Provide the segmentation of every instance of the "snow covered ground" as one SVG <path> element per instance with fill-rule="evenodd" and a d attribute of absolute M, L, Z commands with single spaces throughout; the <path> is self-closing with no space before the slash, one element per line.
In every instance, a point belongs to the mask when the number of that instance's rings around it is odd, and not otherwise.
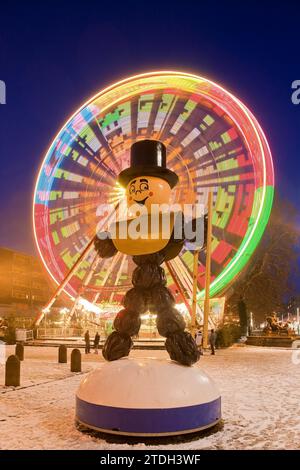
<path fill-rule="evenodd" d="M 25 360 L 22 364 L 22 374 L 21 387 L 16 389 L 4 387 L 4 366 L 0 364 L 0 449 L 101 449 L 105 450 L 154 449 L 243 449 L 300 449 L 300 366 L 292 363 L 290 350 L 252 347 L 235 347 L 225 350 L 218 350 L 216 356 L 204 355 L 199 364 L 217 383 L 221 392 L 224 427 L 215 433 L 189 442 L 157 445 L 111 443 L 92 435 L 80 433 L 74 425 L 74 399 L 76 390 L 85 373 L 97 367 L 102 360 L 102 354 L 83 356 L 83 372 L 79 374 L 70 373 L 69 364 L 57 364 L 57 348 L 45 347 L 25 347 Z M 168 357 L 166 351 L 149 351 L 137 350 L 130 354 L 135 357 Z M 6 355 L 13 353 L 13 347 L 7 347 Z"/>

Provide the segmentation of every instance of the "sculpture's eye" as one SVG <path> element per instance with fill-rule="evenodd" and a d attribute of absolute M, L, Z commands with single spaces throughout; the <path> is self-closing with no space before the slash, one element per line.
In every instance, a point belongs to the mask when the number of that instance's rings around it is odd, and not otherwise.
<path fill-rule="evenodd" d="M 135 192 L 135 185 L 133 184 L 131 184 L 129 190 L 129 194 L 134 194 Z"/>
<path fill-rule="evenodd" d="M 141 183 L 140 184 L 140 190 L 143 191 L 148 190 L 149 188 L 149 187 L 148 183 L 143 182 Z"/>

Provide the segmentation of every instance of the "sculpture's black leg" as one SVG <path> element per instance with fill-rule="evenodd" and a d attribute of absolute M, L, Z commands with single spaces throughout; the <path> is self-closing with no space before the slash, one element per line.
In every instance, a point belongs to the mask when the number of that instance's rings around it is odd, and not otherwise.
<path fill-rule="evenodd" d="M 127 292 L 123 300 L 124 310 L 120 311 L 117 315 L 114 322 L 114 327 L 115 331 L 108 337 L 104 345 L 102 352 L 105 359 L 110 361 L 115 360 L 128 355 L 133 345 L 131 337 L 135 335 L 139 332 L 141 321 L 139 315 L 145 312 L 148 308 L 149 294 L 149 290 L 155 286 L 163 285 L 166 283 L 164 270 L 159 265 L 163 258 L 157 254 L 152 255 L 140 256 L 132 257 L 137 266 L 133 272 L 132 281 L 134 287 Z"/>
<path fill-rule="evenodd" d="M 200 353 L 192 336 L 189 332 L 185 331 L 181 331 L 168 334 L 165 345 L 171 359 L 178 362 L 183 365 L 190 366 L 195 363 L 200 359 Z"/>
<path fill-rule="evenodd" d="M 103 347 L 102 352 L 103 357 L 108 361 L 112 361 L 128 356 L 131 349 L 133 345 L 133 343 L 130 336 L 126 334 L 122 334 L 114 330 L 108 337 Z"/>
<path fill-rule="evenodd" d="M 125 308 L 118 313 L 114 321 L 114 327 L 115 331 L 110 334 L 105 343 L 102 352 L 104 358 L 109 361 L 120 359 L 122 357 L 128 356 L 133 344 L 131 337 L 137 335 L 141 326 L 140 314 L 145 312 L 147 308 L 145 301 L 145 295 L 142 289 L 134 288 L 127 292 L 123 300 L 123 304 Z"/>
<path fill-rule="evenodd" d="M 184 365 L 189 366 L 198 361 L 200 357 L 200 353 L 193 338 L 190 333 L 185 331 L 185 322 L 181 314 L 174 307 L 174 300 L 170 291 L 165 286 L 158 286 L 152 290 L 151 301 L 151 310 L 157 314 L 157 328 L 160 335 L 167 338 L 165 345 L 171 359 Z"/>

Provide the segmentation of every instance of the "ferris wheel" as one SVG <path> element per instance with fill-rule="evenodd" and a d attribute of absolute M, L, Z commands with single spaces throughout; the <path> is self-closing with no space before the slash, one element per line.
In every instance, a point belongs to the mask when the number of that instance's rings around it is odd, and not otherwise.
<path fill-rule="evenodd" d="M 112 85 L 98 93 L 76 111 L 61 128 L 51 144 L 42 162 L 34 191 L 33 219 L 35 239 L 40 256 L 49 274 L 59 286 L 56 295 L 63 289 L 73 300 L 80 296 L 92 302 L 120 302 L 124 294 L 130 287 L 131 271 L 135 268 L 130 258 L 120 253 L 112 259 L 100 259 L 93 248 L 92 243 L 99 221 L 97 210 L 100 204 L 118 204 L 125 195 L 116 181 L 118 174 L 129 165 L 130 146 L 137 140 L 154 139 L 162 141 L 167 149 L 167 166 L 179 175 L 179 183 L 173 191 L 173 202 L 196 203 L 206 205 L 209 191 L 213 196 L 211 274 L 210 297 L 223 294 L 246 265 L 260 240 L 268 221 L 272 205 L 274 188 L 274 176 L 271 153 L 263 131 L 254 116 L 241 101 L 216 83 L 201 77 L 181 72 L 159 71 L 130 77 Z M 167 264 L 168 287 L 188 297 L 192 286 L 193 254 L 185 246 L 179 256 Z M 199 252 L 197 281 L 200 299 L 204 294 L 205 252 Z M 107 217 L 102 220 L 104 226 L 108 221 Z"/>

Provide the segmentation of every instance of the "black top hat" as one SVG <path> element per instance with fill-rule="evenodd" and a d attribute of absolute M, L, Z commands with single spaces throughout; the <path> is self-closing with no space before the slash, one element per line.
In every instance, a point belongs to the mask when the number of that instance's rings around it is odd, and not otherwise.
<path fill-rule="evenodd" d="M 130 167 L 121 172 L 118 177 L 118 181 L 124 188 L 134 178 L 140 176 L 155 176 L 166 180 L 172 189 L 177 184 L 178 180 L 178 176 L 166 167 L 166 147 L 160 141 L 152 140 L 142 140 L 134 143 L 131 147 Z"/>

